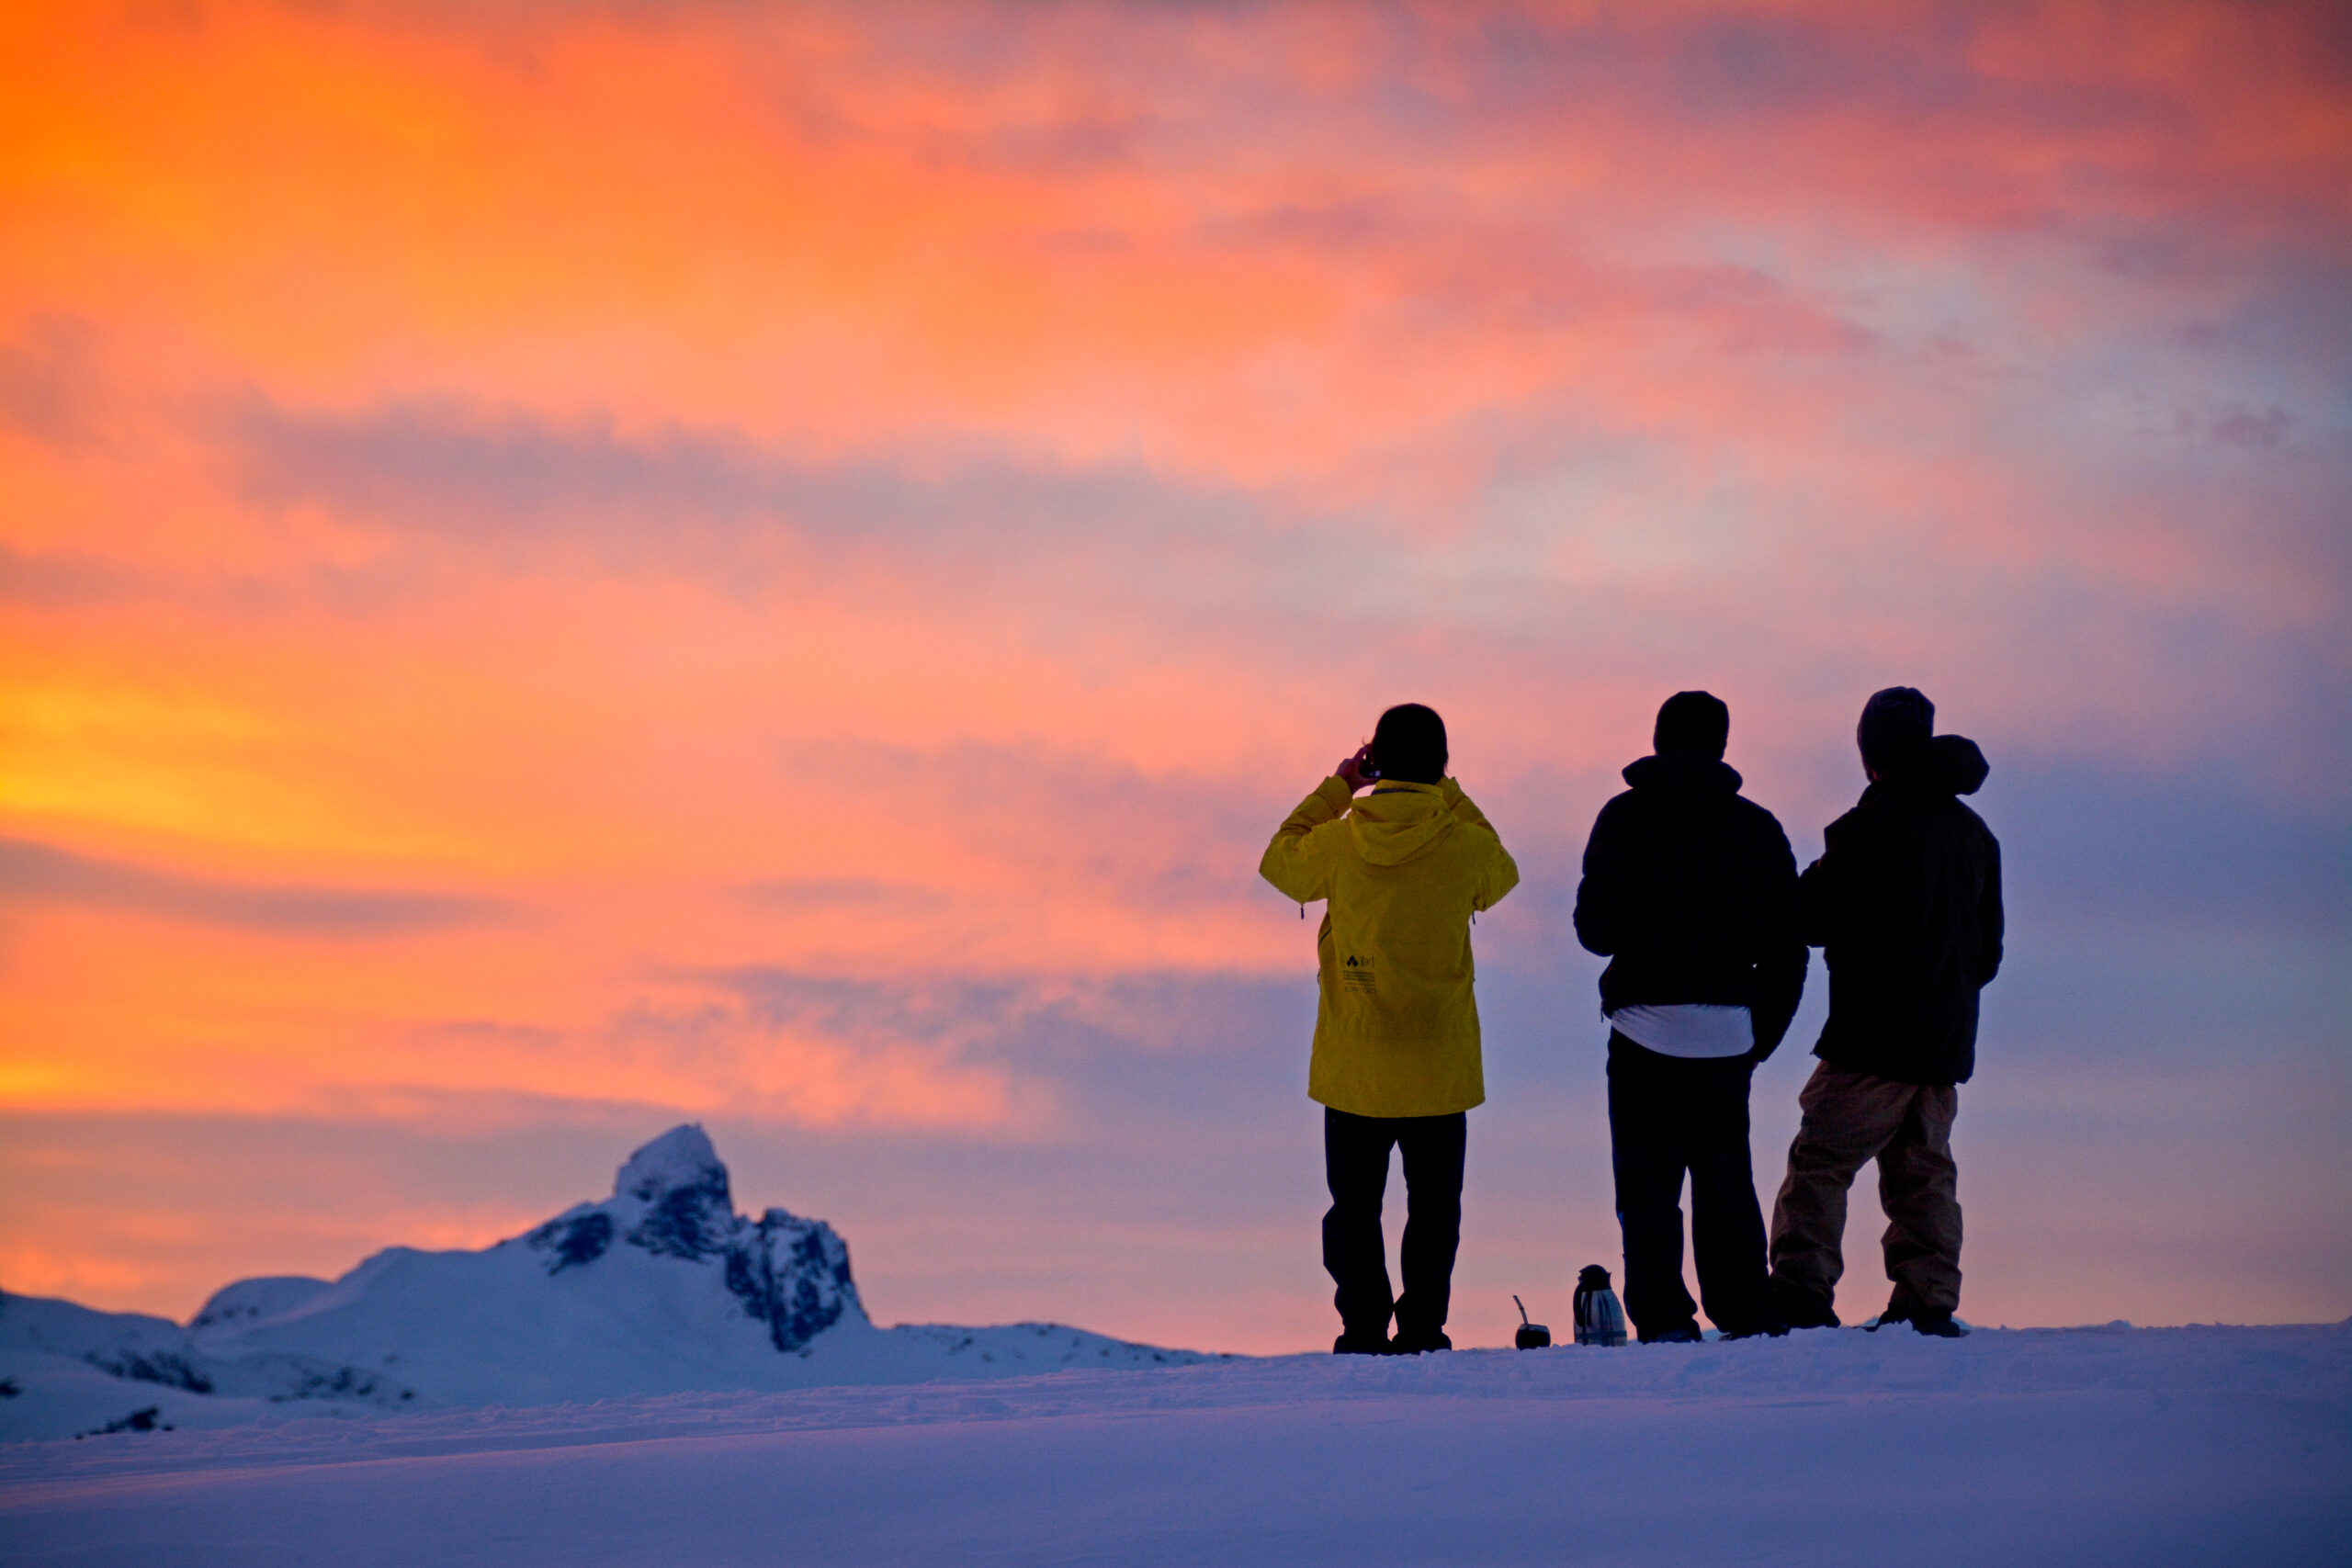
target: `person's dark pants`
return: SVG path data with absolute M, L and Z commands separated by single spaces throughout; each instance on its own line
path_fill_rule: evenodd
M 1624 1307 L 1641 1339 L 1647 1341 L 1677 1329 L 1695 1329 L 1697 1309 L 1683 1281 L 1683 1220 L 1679 1199 L 1686 1171 L 1690 1184 L 1692 1247 L 1705 1313 L 1726 1334 L 1746 1334 L 1766 1327 L 1770 1317 L 1765 1230 L 1753 1179 L 1749 1145 L 1748 1099 L 1752 1065 L 1747 1058 L 1682 1058 L 1654 1053 L 1612 1030 L 1608 1052 L 1609 1106 L 1616 1203 L 1624 1246 Z
M 1384 1340 L 1393 1310 L 1397 1343 L 1408 1348 L 1431 1348 L 1442 1334 L 1450 1310 L 1451 1278 L 1458 1247 L 1466 1139 L 1466 1113 L 1423 1117 L 1371 1118 L 1326 1108 L 1326 1176 L 1333 1201 L 1322 1222 L 1323 1259 L 1337 1287 L 1334 1300 L 1349 1338 Z M 1402 1297 L 1392 1297 L 1381 1221 L 1391 1146 L 1400 1151 L 1408 1210 L 1401 1245 Z

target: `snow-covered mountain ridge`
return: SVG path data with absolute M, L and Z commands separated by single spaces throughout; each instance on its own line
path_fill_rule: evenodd
M 681 1125 L 643 1146 L 620 1167 L 609 1199 L 578 1204 L 527 1232 L 479 1251 L 426 1252 L 397 1246 L 374 1255 L 337 1280 L 277 1276 L 238 1281 L 215 1293 L 187 1324 L 0 1292 L 0 1438 L 58 1437 L 115 1427 L 219 1427 L 284 1415 L 500 1404 L 515 1406 L 700 1391 L 752 1391 L 1030 1375 L 1059 1369 L 1165 1366 L 1212 1359 L 1039 1323 L 976 1329 L 924 1325 L 876 1328 L 857 1294 L 845 1242 L 827 1224 L 771 1207 L 756 1220 L 734 1213 L 729 1174 L 700 1126 Z
M 777 1351 L 797 1351 L 848 1314 L 865 1318 L 850 1274 L 846 1246 L 828 1224 L 772 1207 L 755 1223 L 733 1213 L 729 1174 L 700 1127 L 684 1124 L 637 1151 L 616 1175 L 614 1196 L 600 1204 L 581 1204 L 519 1238 L 544 1255 L 549 1274 L 594 1264 L 607 1255 L 616 1241 L 655 1256 L 722 1266 L 726 1288 L 748 1316 L 767 1325 L 772 1344 Z

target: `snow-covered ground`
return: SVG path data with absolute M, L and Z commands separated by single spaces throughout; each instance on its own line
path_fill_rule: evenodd
M 1077 1371 L 989 1382 L 638 1397 L 529 1409 L 478 1409 L 114 1436 L 0 1448 L 0 1556 L 10 1563 L 364 1564 L 1595 1562 L 1858 1564 L 2340 1564 L 2352 1558 L 2352 1325 L 2309 1327 L 1982 1331 L 1960 1343 L 1850 1329 L 1734 1344 L 1465 1352 L 1396 1359 L 1298 1357 L 1123 1372 Z
M 1958 1343 L 1852 1328 L 1733 1344 L 1465 1352 L 1415 1358 L 1214 1359 L 1047 1325 L 876 1326 L 865 1312 L 843 1241 L 822 1222 L 769 1208 L 757 1220 L 734 1213 L 728 1173 L 699 1128 L 679 1127 L 639 1149 L 617 1171 L 613 1193 L 480 1252 L 382 1251 L 337 1280 L 275 1276 L 225 1286 L 187 1325 L 0 1292 L 0 1563 L 431 1564 L 1249 1562 L 2341 1563 L 2352 1560 L 2352 1326 L 1984 1331 Z

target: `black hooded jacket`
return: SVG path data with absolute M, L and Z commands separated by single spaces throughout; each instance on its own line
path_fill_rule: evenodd
M 1574 919 L 1579 940 L 1589 952 L 1612 959 L 1600 980 L 1604 1012 L 1633 1005 L 1712 1004 L 1748 1007 L 1758 1062 L 1779 1045 L 1801 997 L 1809 957 L 1801 929 L 1795 866 L 1786 836 L 1770 812 L 1738 795 L 1742 776 L 1728 765 L 1700 751 L 1679 751 L 1641 758 L 1623 771 L 1630 789 L 1607 802 L 1595 822 L 1586 851 Z
M 1814 1054 L 1835 1066 L 1907 1083 L 1964 1083 L 1973 1074 L 1980 988 L 1996 976 L 2002 960 L 2004 923 L 1998 842 L 1979 817 L 1955 796 L 1975 792 L 1990 771 L 1978 746 L 1962 737 L 1943 735 L 1917 749 L 1881 773 L 1852 809 L 1826 828 L 1825 854 L 1803 876 L 1805 938 L 1824 949 L 1830 974 L 1830 1013 Z

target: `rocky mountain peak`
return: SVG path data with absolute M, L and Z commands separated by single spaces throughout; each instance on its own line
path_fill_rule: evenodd
M 797 1351 L 847 1314 L 863 1318 L 844 1243 L 825 1223 L 771 1208 L 756 1223 L 733 1213 L 727 1170 L 701 1125 L 689 1123 L 673 1129 L 637 1150 L 617 1171 L 613 1197 L 600 1204 L 580 1205 L 520 1239 L 543 1254 L 549 1275 L 594 1267 L 619 1244 L 652 1256 L 723 1268 L 725 1284 L 746 1314 L 767 1325 L 770 1339 L 780 1351 Z
M 690 1123 L 676 1127 L 637 1150 L 616 1173 L 615 1197 L 607 1202 L 613 1218 L 627 1229 L 627 1240 L 651 1252 L 690 1259 L 707 1257 L 723 1248 L 739 1223 L 732 1209 L 728 1173 L 701 1126 Z
M 700 1123 L 684 1123 L 672 1129 L 636 1150 L 616 1172 L 614 1198 L 632 1198 L 659 1206 L 674 1193 L 686 1192 L 728 1209 L 731 1204 L 728 1172 Z

